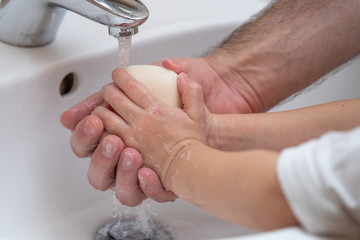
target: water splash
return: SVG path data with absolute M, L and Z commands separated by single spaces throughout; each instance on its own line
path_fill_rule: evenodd
M 128 207 L 124 206 L 119 206 L 120 204 L 116 197 L 116 192 L 114 187 L 110 190 L 112 197 L 112 209 L 113 213 L 112 216 L 116 221 L 108 224 L 98 229 L 95 235 L 95 240 L 120 240 L 135 239 L 144 240 L 142 239 L 151 240 L 169 240 L 173 239 L 170 229 L 167 229 L 158 223 L 151 219 L 148 209 L 152 206 L 149 204 L 143 204 L 133 208 Z M 130 210 L 135 213 L 135 217 L 131 217 L 129 214 Z
M 118 201 L 116 197 L 116 192 L 115 188 L 112 188 L 110 191 L 110 192 L 112 196 L 112 218 L 115 219 L 116 219 L 118 216 L 120 220 L 121 218 L 121 211 L 119 207 L 118 206 Z

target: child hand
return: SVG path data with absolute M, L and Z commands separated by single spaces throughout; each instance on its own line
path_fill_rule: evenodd
M 113 77 L 115 84 L 110 84 L 103 88 L 102 93 L 105 100 L 113 108 L 114 112 L 102 106 L 96 108 L 93 114 L 97 115 L 103 121 L 105 128 L 109 133 L 117 135 L 123 139 L 126 146 L 132 147 L 138 150 L 143 156 L 144 164 L 153 169 L 158 175 L 163 184 L 165 183 L 166 174 L 169 167 L 174 159 L 186 150 L 189 144 L 205 143 L 207 134 L 211 120 L 211 116 L 205 106 L 203 98 L 202 90 L 199 84 L 194 81 L 190 80 L 186 74 L 180 74 L 178 78 L 178 87 L 182 97 L 183 105 L 183 109 L 168 106 L 151 92 L 148 88 L 141 83 L 137 81 L 123 69 L 119 69 L 114 73 Z

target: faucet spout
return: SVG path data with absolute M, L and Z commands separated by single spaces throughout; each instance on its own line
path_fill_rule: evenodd
M 72 11 L 101 24 L 109 26 L 109 33 L 114 36 L 134 34 L 137 33 L 137 28 L 148 19 L 149 13 L 145 5 L 139 0 L 30 0 L 0 0 L 0 40 L 9 44 L 24 47 L 33 47 L 45 45 L 51 43 L 54 39 L 63 18 L 67 10 Z

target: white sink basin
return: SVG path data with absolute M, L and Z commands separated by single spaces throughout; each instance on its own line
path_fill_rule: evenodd
M 70 149 L 69 142 L 70 133 L 60 125 L 59 116 L 66 109 L 99 89 L 106 83 L 111 81 L 111 72 L 117 65 L 117 45 L 116 40 L 108 36 L 106 27 L 93 23 L 74 14 L 68 14 L 61 27 L 55 42 L 46 47 L 30 49 L 17 48 L 0 43 L 0 104 L 1 114 L 0 123 L 2 136 L 0 143 L 0 239 L 25 239 L 30 240 L 57 239 L 61 240 L 68 239 L 88 240 L 93 238 L 95 231 L 102 225 L 112 221 L 111 196 L 109 192 L 99 192 L 92 189 L 87 181 L 86 175 L 89 159 L 76 159 Z M 147 64 L 167 57 L 184 56 L 197 56 L 203 53 L 251 15 L 265 5 L 267 1 L 251 1 L 223 0 L 224 6 L 214 9 L 210 4 L 217 4 L 215 0 L 189 1 L 178 1 L 175 7 L 168 0 L 143 1 L 148 4 L 152 18 L 140 28 L 140 33 L 133 38 L 132 56 L 131 64 Z M 267 233 L 260 233 L 224 222 L 181 200 L 177 200 L 173 203 L 160 204 L 148 201 L 151 211 L 157 214 L 151 216 L 173 232 L 175 239 L 321 239 L 307 234 L 297 228 L 293 228 Z M 305 96 L 283 106 L 279 109 L 290 108 L 333 100 L 360 97 L 360 82 L 355 80 L 360 75 L 359 60 L 354 63 Z M 59 90 L 62 80 L 71 72 L 76 82 L 69 93 L 62 96 Z M 208 6 L 205 13 L 198 14 L 202 3 Z M 166 7 L 179 10 L 171 13 L 164 11 Z M 185 8 L 193 3 L 192 8 Z M 336 82 L 339 77 L 343 80 Z

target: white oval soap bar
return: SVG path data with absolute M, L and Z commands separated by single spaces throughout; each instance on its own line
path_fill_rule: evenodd
M 177 79 L 178 75 L 174 72 L 165 68 L 159 66 L 149 65 L 134 65 L 132 66 L 128 66 L 126 69 L 130 75 L 134 77 L 137 81 L 141 82 L 149 88 L 155 95 L 166 103 L 170 106 L 182 108 L 181 96 L 178 90 L 177 83 Z

